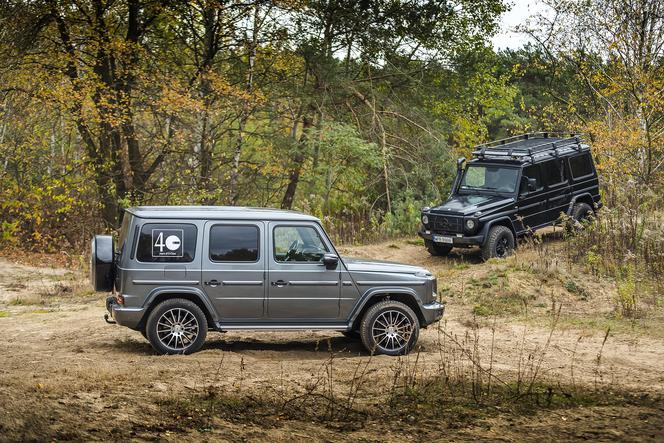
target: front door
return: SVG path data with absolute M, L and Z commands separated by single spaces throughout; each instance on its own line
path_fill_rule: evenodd
M 522 231 L 526 231 L 529 229 L 535 229 L 547 222 L 547 202 L 541 176 L 540 168 L 538 164 L 528 166 L 523 169 L 520 183 L 518 200 L 517 202 L 518 210 L 517 214 L 521 219 Z M 535 188 L 530 188 L 528 179 L 534 179 Z
M 316 223 L 288 222 L 281 223 L 271 222 L 269 228 L 270 244 L 268 282 L 269 280 L 267 317 L 271 320 L 288 321 L 295 323 L 305 323 L 320 320 L 333 320 L 339 318 L 340 278 L 343 265 L 340 261 L 335 269 L 327 269 L 322 262 L 323 254 L 331 251 L 332 247 L 320 226 Z
M 265 226 L 263 222 L 253 221 L 212 221 L 205 224 L 205 239 L 203 244 L 202 279 L 205 291 L 213 303 L 222 323 L 243 322 L 260 320 L 264 315 L 264 304 L 266 293 L 265 276 L 266 272 L 265 241 Z

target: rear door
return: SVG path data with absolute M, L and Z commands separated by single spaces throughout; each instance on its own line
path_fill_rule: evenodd
M 323 254 L 332 251 L 332 247 L 318 224 L 307 222 L 273 222 L 269 223 L 270 248 L 269 261 L 268 316 L 271 321 L 276 320 L 297 323 L 305 323 L 318 320 L 335 320 L 339 315 L 341 276 L 343 266 L 340 261 L 336 269 L 327 269 L 322 262 Z
M 566 211 L 571 199 L 571 189 L 567 175 L 565 165 L 563 159 L 552 159 L 541 164 L 542 179 L 547 193 L 547 205 L 546 222 L 554 222 L 560 218 L 560 213 Z
M 539 164 L 536 164 L 527 166 L 523 169 L 520 183 L 518 200 L 517 202 L 518 210 L 517 215 L 521 217 L 522 230 L 535 229 L 546 222 L 547 217 L 546 213 L 547 209 L 545 190 L 542 181 L 541 173 Z M 528 182 L 528 178 L 534 179 L 536 184 L 533 190 L 529 189 Z
M 202 271 L 202 279 L 205 290 L 223 323 L 231 323 L 254 322 L 263 318 L 266 293 L 265 280 L 266 269 L 265 244 L 265 226 L 263 222 L 255 221 L 210 221 L 205 224 L 205 236 L 203 244 Z

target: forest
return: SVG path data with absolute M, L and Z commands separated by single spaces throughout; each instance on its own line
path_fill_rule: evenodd
M 348 242 L 368 241 L 414 234 L 420 208 L 441 201 L 450 189 L 456 157 L 468 154 L 475 144 L 524 132 L 553 131 L 584 133 L 594 148 L 607 206 L 628 205 L 632 211 L 660 205 L 664 164 L 664 5 L 656 0 L 547 0 L 549 13 L 535 16 L 518 26 L 532 42 L 517 50 L 494 50 L 489 39 L 498 31 L 499 16 L 512 6 L 506 0 L 399 1 L 291 0 L 277 1 L 59 0 L 25 1 L 9 0 L 0 5 L 0 247 L 43 251 L 82 250 L 92 233 L 117 229 L 124 208 L 135 205 L 239 205 L 296 209 L 320 216 L 335 239 Z

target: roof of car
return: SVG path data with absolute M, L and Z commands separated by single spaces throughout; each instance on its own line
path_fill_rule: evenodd
M 136 206 L 125 210 L 137 217 L 149 219 L 157 218 L 162 219 L 221 219 L 244 220 L 277 220 L 300 221 L 320 221 L 316 217 L 296 211 L 267 208 L 244 207 L 234 206 Z
M 534 133 L 529 133 L 476 146 L 473 152 L 473 161 L 487 161 L 516 164 L 535 163 L 551 159 L 589 151 L 589 146 L 583 143 L 581 134 Z

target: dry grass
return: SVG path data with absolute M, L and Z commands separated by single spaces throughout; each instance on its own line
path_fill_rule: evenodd
M 344 249 L 347 254 L 421 264 L 439 275 L 442 296 L 448 303 L 446 319 L 435 328 L 422 331 L 418 351 L 399 359 L 367 355 L 358 343 L 330 333 L 211 334 L 203 351 L 187 357 L 156 357 L 140 334 L 102 323 L 103 297 L 100 293 L 92 303 L 72 284 L 72 293 L 55 285 L 68 285 L 69 274 L 62 271 L 62 281 L 54 278 L 53 292 L 28 305 L 0 304 L 8 316 L 0 319 L 8 344 L 7 353 L 0 355 L 3 371 L 0 392 L 7 400 L 4 418 L 0 418 L 0 431 L 17 439 L 172 439 L 183 440 L 218 439 L 227 436 L 263 440 L 358 440 L 387 441 L 407 438 L 434 439 L 444 435 L 456 440 L 507 437 L 521 441 L 536 430 L 557 439 L 569 439 L 571 430 L 590 439 L 615 438 L 615 431 L 639 437 L 661 436 L 661 373 L 656 369 L 662 357 L 660 341 L 647 338 L 663 328 L 655 321 L 637 332 L 627 326 L 635 321 L 614 315 L 614 298 L 619 289 L 611 276 L 590 273 L 570 259 L 558 233 L 548 233 L 541 242 L 524 243 L 515 256 L 482 264 L 474 252 L 462 251 L 448 258 L 429 257 L 415 238 Z M 18 266 L 19 281 L 35 270 Z M 564 427 L 560 417 L 570 417 Z

